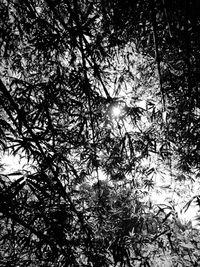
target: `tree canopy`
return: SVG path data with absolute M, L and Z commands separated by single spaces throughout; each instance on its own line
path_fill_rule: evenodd
M 0 7 L 0 143 L 3 152 L 7 152 L 26 158 L 29 165 L 28 169 L 0 175 L 0 216 L 1 224 L 0 245 L 1 249 L 0 260 L 2 266 L 162 266 L 162 262 L 167 261 L 173 266 L 199 266 L 199 241 L 197 230 L 186 231 L 185 225 L 181 224 L 177 218 L 173 206 L 154 206 L 148 197 L 155 183 L 154 177 L 167 175 L 179 181 L 199 178 L 200 146 L 200 36 L 200 15 L 198 10 L 200 6 L 197 0 L 172 1 L 138 0 L 95 1 L 87 0 L 1 0 Z M 198 194 L 186 205 L 186 209 L 194 199 L 199 204 Z

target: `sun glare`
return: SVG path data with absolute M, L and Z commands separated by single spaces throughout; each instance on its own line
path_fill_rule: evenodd
M 114 108 L 113 106 L 112 113 L 114 117 L 119 117 L 121 113 L 121 111 L 120 107 L 115 106 Z

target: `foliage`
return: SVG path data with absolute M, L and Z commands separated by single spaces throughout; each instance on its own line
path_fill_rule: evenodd
M 31 165 L 29 171 L 25 169 L 14 173 L 0 175 L 0 199 L 1 230 L 0 241 L 2 266 L 76 266 L 168 266 L 198 266 L 199 241 L 198 232 L 189 225 L 182 224 L 177 217 L 173 205 L 160 206 L 151 204 L 150 194 L 156 183 L 156 177 L 169 174 L 177 180 L 199 170 L 199 115 L 199 41 L 198 34 L 200 23 L 193 1 L 133 1 L 47 0 L 43 1 L 3 0 L 0 4 L 0 45 L 1 49 L 0 64 L 1 75 L 0 86 L 0 144 L 4 151 L 27 158 Z M 119 116 L 113 115 L 113 108 L 120 108 Z

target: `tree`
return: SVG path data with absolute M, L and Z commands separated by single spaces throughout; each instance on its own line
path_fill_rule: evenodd
M 1 219 L 3 223 L 1 242 L 3 253 L 2 265 L 11 264 L 15 266 L 114 266 L 118 264 L 126 266 L 152 266 L 158 257 L 162 261 L 165 247 L 172 260 L 172 264 L 179 263 L 186 250 L 189 258 L 181 260 L 183 264 L 197 265 L 198 240 L 193 246 L 183 241 L 181 235 L 184 229 L 177 222 L 172 206 L 153 212 L 151 205 L 144 202 L 145 196 L 154 184 L 152 177 L 158 170 L 154 167 L 147 167 L 143 164 L 146 159 L 156 160 L 167 168 L 172 168 L 174 160 L 180 171 L 188 172 L 199 168 L 199 77 L 198 73 L 199 55 L 199 40 L 197 36 L 199 28 L 199 15 L 193 8 L 197 1 L 175 1 L 171 3 L 164 1 L 88 1 L 69 0 L 55 1 L 49 0 L 41 1 L 5 0 L 0 3 L 1 20 L 1 61 L 0 102 L 2 113 L 0 137 L 3 149 L 26 157 L 32 163 L 31 172 L 21 171 L 17 179 L 9 179 L 17 174 L 1 175 Z M 169 216 L 178 230 L 174 233 L 168 220 Z M 119 108 L 121 113 L 116 116 L 112 113 L 113 108 Z M 101 181 L 102 172 L 108 181 Z

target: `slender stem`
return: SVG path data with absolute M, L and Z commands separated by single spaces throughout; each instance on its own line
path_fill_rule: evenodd
M 161 63 L 159 49 L 158 38 L 157 27 L 156 16 L 155 5 L 154 0 L 150 0 L 151 6 L 152 23 L 153 31 L 154 41 L 155 59 L 157 63 L 157 67 L 159 79 L 161 95 L 162 99 L 163 109 L 164 112 L 166 110 L 165 103 L 165 96 L 162 81 L 161 68 L 160 61 Z

